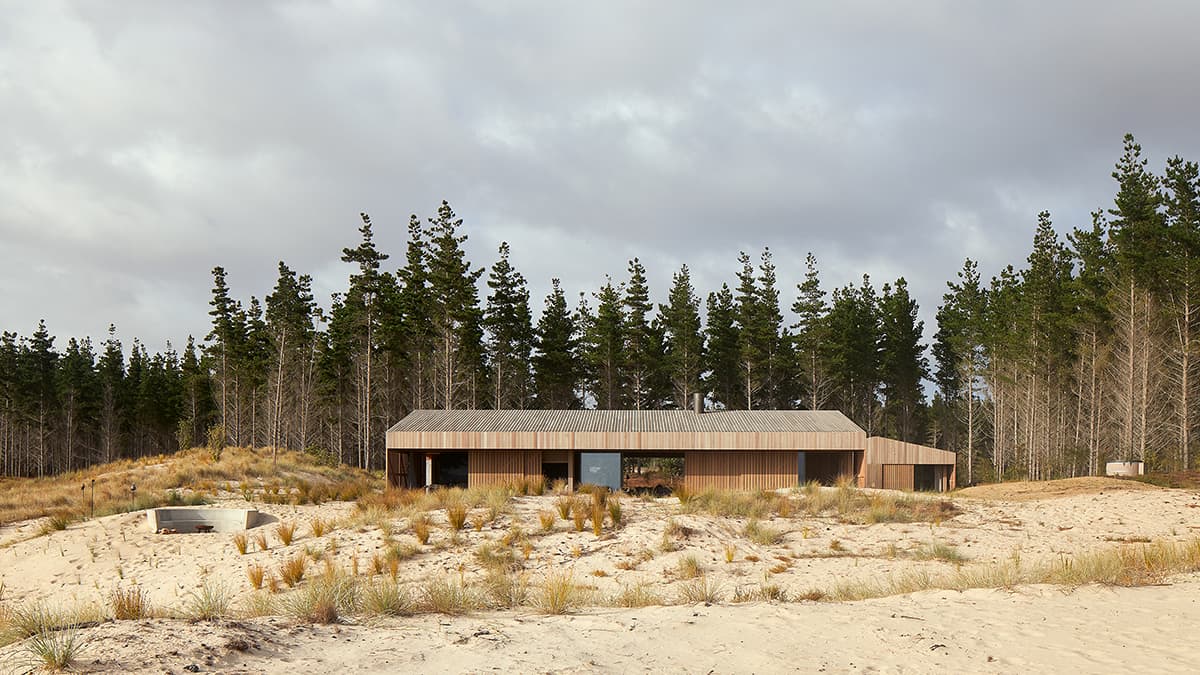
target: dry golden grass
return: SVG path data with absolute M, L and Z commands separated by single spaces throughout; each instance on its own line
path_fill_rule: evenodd
M 704 603 L 717 603 L 721 601 L 724 595 L 718 583 L 710 581 L 706 576 L 701 576 L 695 579 L 680 584 L 678 591 L 678 601 L 683 604 Z
M 465 585 L 461 580 L 450 577 L 429 579 L 420 590 L 420 599 L 417 606 L 423 611 L 451 615 L 462 615 L 485 606 L 483 600 L 470 588 Z
M 763 524 L 756 519 L 752 519 L 747 522 L 743 530 L 743 535 L 756 544 L 765 545 L 774 545 L 780 543 L 783 539 L 783 534 L 779 530 Z
M 566 520 L 570 517 L 574 503 L 573 497 L 564 494 L 557 497 L 554 501 L 554 505 L 560 518 Z
M 677 573 L 680 579 L 687 580 L 701 576 L 703 572 L 702 566 L 698 559 L 695 555 L 690 554 L 680 558 L 677 563 Z
M 287 521 L 280 521 L 275 528 L 275 533 L 277 537 L 284 546 L 289 546 L 293 542 L 296 529 L 296 523 Z
M 557 516 L 555 512 L 551 510 L 541 510 L 538 514 L 542 532 L 547 533 L 553 532 L 555 524 L 557 520 Z
M 109 604 L 114 620 L 141 620 L 152 616 L 151 606 L 148 597 L 140 587 L 132 586 L 127 588 L 116 588 L 109 594 Z
M 278 467 L 273 468 L 270 453 L 259 453 L 249 449 L 231 447 L 224 450 L 219 461 L 214 462 L 206 449 L 195 448 L 170 455 L 159 455 L 133 460 L 122 460 L 55 476 L 36 478 L 0 478 L 0 522 L 16 522 L 42 517 L 63 510 L 84 514 L 89 513 L 94 479 L 95 515 L 101 516 L 176 503 L 203 503 L 204 495 L 192 490 L 202 484 L 236 491 L 239 484 L 246 487 L 245 494 L 253 498 L 258 476 L 276 476 L 284 486 L 293 486 L 303 481 L 334 497 L 356 498 L 357 494 L 382 487 L 382 481 L 366 472 L 350 467 L 329 467 L 300 452 L 280 451 Z M 136 500 L 130 500 L 130 484 L 138 485 Z M 80 485 L 87 485 L 87 490 L 81 492 Z
M 428 517 L 423 514 L 420 514 L 412 518 L 411 524 L 411 528 L 414 535 L 421 545 L 426 545 L 429 541 L 431 529 L 431 523 Z
M 265 570 L 260 564 L 251 564 L 247 569 L 247 577 L 252 587 L 257 590 L 262 588 L 265 575 Z
M 260 551 L 264 551 L 268 550 L 269 546 L 268 540 L 265 532 L 257 531 L 252 536 L 252 540 L 257 546 Z
M 609 599 L 609 604 L 619 607 L 633 608 L 664 604 L 663 598 L 655 592 L 649 583 L 643 581 L 631 585 L 623 586 L 621 590 Z
M 461 502 L 447 505 L 446 510 L 449 526 L 452 531 L 457 531 L 462 529 L 466 520 L 468 512 L 468 508 L 466 504 Z
M 238 532 L 232 537 L 232 541 L 236 549 L 240 555 L 246 555 L 248 548 L 249 540 L 246 534 L 242 532 Z
M 539 586 L 534 598 L 534 606 L 541 613 L 551 615 L 563 614 L 580 605 L 585 601 L 585 594 L 574 582 L 573 572 L 570 570 L 549 572 Z
M 294 587 L 302 581 L 307 569 L 307 559 L 303 554 L 290 557 L 279 565 L 279 576 L 282 581 L 290 587 Z
M 315 538 L 320 538 L 327 532 L 333 530 L 333 523 L 320 517 L 314 517 L 310 523 L 310 533 Z

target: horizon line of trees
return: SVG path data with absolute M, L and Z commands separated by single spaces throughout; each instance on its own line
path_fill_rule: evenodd
M 465 256 L 463 222 L 444 200 L 433 217 L 411 216 L 402 264 L 387 269 L 388 254 L 377 250 L 371 217 L 360 213 L 359 242 L 340 257 L 351 269 L 347 285 L 323 310 L 312 293 L 312 279 L 279 262 L 276 285 L 263 297 L 235 298 L 223 267 L 212 269 L 211 330 L 199 346 L 190 336 L 184 352 L 149 353 L 135 338 L 128 360 L 112 326 L 103 345 L 71 338 L 61 354 L 43 321 L 30 337 L 0 333 L 0 469 L 3 475 L 38 475 L 202 444 L 208 429 L 220 424 L 230 445 L 308 450 L 337 462 L 380 468 L 386 427 L 414 408 L 562 408 L 653 409 L 687 408 L 691 392 L 703 392 L 711 407 L 740 409 L 839 409 L 869 432 L 958 451 L 960 481 L 1096 475 L 1106 459 L 1140 459 L 1154 469 L 1184 469 L 1195 465 L 1197 294 L 1200 290 L 1200 184 L 1196 164 L 1173 156 L 1160 177 L 1151 172 L 1134 138 L 1128 134 L 1113 174 L 1118 187 L 1112 208 L 1096 210 L 1090 224 L 1060 239 L 1047 212 L 1038 214 L 1031 252 L 1021 269 L 1008 265 L 986 283 L 969 258 L 942 298 L 933 345 L 925 345 L 917 307 L 902 276 L 877 288 L 869 277 L 830 291 L 822 286 L 815 255 L 806 256 L 804 277 L 787 299 L 781 299 L 773 253 L 739 253 L 732 281 L 701 296 L 686 265 L 675 271 L 665 304 L 651 303 L 645 265 L 633 257 L 620 281 L 610 277 L 571 306 L 555 278 L 536 322 L 525 277 L 511 264 L 509 243 L 502 243 L 490 268 L 476 267 Z

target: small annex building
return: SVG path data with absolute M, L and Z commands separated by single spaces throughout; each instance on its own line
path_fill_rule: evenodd
M 726 410 L 706 411 L 694 410 L 416 410 L 386 431 L 386 474 L 389 486 L 415 488 L 437 485 L 480 486 L 518 484 L 532 479 L 563 480 L 572 486 L 588 483 L 621 489 L 623 457 L 682 458 L 683 484 L 694 491 L 708 488 L 742 490 L 780 489 L 814 480 L 829 485 L 845 477 L 861 487 L 948 490 L 955 486 L 954 453 L 876 437 L 868 438 L 865 431 L 839 411 Z

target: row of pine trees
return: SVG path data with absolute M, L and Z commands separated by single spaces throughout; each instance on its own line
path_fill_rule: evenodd
M 404 259 L 395 265 L 375 245 L 372 221 L 362 213 L 357 246 L 342 251 L 351 271 L 346 289 L 323 308 L 313 295 L 311 278 L 279 263 L 276 285 L 262 298 L 237 299 L 222 268 L 212 270 L 211 331 L 198 347 L 190 337 L 182 356 L 171 349 L 152 355 L 135 339 L 128 357 L 112 326 L 103 345 L 72 338 L 60 354 L 44 322 L 29 338 L 4 331 L 0 344 L 0 467 L 5 475 L 39 475 L 196 445 L 216 426 L 233 445 L 303 449 L 335 461 L 380 468 L 386 425 L 420 408 L 566 408 L 649 409 L 686 408 L 692 392 L 705 392 L 709 406 L 739 409 L 840 409 L 870 432 L 958 451 L 961 481 L 1097 474 L 1107 459 L 1141 459 L 1162 470 L 1190 467 L 1196 416 L 1196 295 L 1200 290 L 1200 184 L 1195 163 L 1173 157 L 1161 177 L 1153 173 L 1130 135 L 1114 172 L 1118 191 L 1112 208 L 1095 212 L 1091 225 L 1059 238 L 1047 212 L 1039 215 L 1030 256 L 1021 269 L 1008 266 L 986 283 L 969 259 L 942 299 L 933 345 L 922 343 L 924 328 L 903 277 L 876 288 L 869 277 L 827 293 L 814 255 L 807 256 L 802 283 L 782 299 L 772 253 L 740 254 L 730 282 L 702 296 L 685 265 L 675 272 L 664 304 L 653 304 L 643 262 L 631 259 L 624 275 L 569 303 L 556 278 L 536 320 L 527 284 L 502 243 L 491 268 L 476 267 L 465 257 L 463 223 L 446 202 L 427 220 L 411 216 Z

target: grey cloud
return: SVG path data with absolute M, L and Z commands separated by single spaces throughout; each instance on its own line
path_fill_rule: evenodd
M 445 197 L 466 221 L 469 253 L 477 267 L 492 263 L 499 240 L 511 241 L 514 262 L 530 280 L 537 307 L 555 275 L 571 295 L 598 287 L 606 273 L 623 280 L 627 258 L 642 257 L 659 300 L 676 266 L 688 262 L 705 293 L 733 277 L 738 249 L 775 251 L 785 305 L 801 275 L 805 251 L 818 255 L 827 287 L 857 281 L 865 271 L 879 284 L 903 274 L 920 301 L 927 325 L 964 256 L 978 257 L 986 275 L 1025 258 L 1038 210 L 1052 210 L 1061 232 L 1088 222 L 1088 211 L 1111 203 L 1110 171 L 1124 131 L 1134 131 L 1159 169 L 1169 153 L 1200 157 L 1194 122 L 1200 91 L 1190 85 L 1197 63 L 1190 32 L 1200 14 L 1190 3 L 852 2 L 812 6 L 762 2 L 736 12 L 719 3 L 481 3 L 446 6 L 349 1 L 250 3 L 31 3 L 6 6 L 0 29 L 0 222 L 0 327 L 28 333 L 43 315 L 57 335 L 102 334 L 109 321 L 153 347 L 206 333 L 210 267 L 224 265 L 239 296 L 270 292 L 278 259 L 314 276 L 322 295 L 342 287 L 349 270 L 337 260 L 342 247 L 355 245 L 358 211 L 372 213 L 380 246 L 401 264 L 408 213 L 431 214 Z

